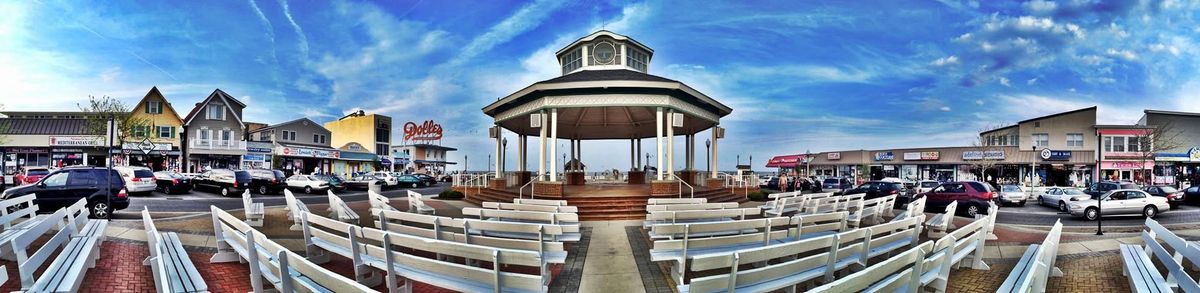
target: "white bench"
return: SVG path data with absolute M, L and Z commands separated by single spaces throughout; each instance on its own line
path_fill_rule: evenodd
M 243 261 L 249 265 L 252 292 L 264 292 L 263 278 L 280 292 L 306 291 L 311 292 L 369 292 L 374 290 L 322 267 L 290 251 L 223 210 L 210 206 L 217 243 L 217 252 L 211 257 L 210 262 L 219 263 Z
M 707 198 L 651 198 L 647 200 L 647 205 L 663 205 L 686 204 L 698 204 L 707 203 Z
M 672 211 L 657 211 L 649 212 L 646 219 L 643 223 L 643 227 L 660 224 L 693 223 L 708 222 L 716 222 L 736 220 L 745 220 L 747 215 L 758 215 L 760 209 L 756 208 L 736 208 L 732 209 L 712 210 L 694 210 Z
M 359 224 L 359 215 L 354 211 L 338 196 L 331 191 L 327 191 L 327 195 L 329 203 L 329 208 L 326 210 L 332 213 L 329 216 L 343 222 L 355 224 Z
M 80 236 L 72 226 L 77 224 L 67 222 L 67 209 L 60 209 L 43 220 L 30 226 L 27 230 L 12 241 L 13 250 L 17 257 L 22 290 L 36 292 L 77 292 L 89 268 L 95 267 L 96 260 L 100 257 L 100 247 L 105 238 L 102 234 L 98 236 Z M 62 227 L 30 256 L 27 251 L 32 243 L 56 227 Z M 48 261 L 50 261 L 48 267 L 35 279 L 34 272 Z M 51 260 L 51 254 L 61 249 L 59 253 Z
M 522 199 L 518 198 L 513 200 L 513 203 L 522 204 L 540 205 L 557 206 L 566 206 L 570 204 L 565 200 L 554 200 L 532 199 Z
M 483 208 L 492 209 L 522 211 L 536 211 L 541 212 L 564 213 L 578 213 L 578 208 L 574 206 L 553 206 L 543 205 L 521 204 L 512 203 L 492 202 L 483 202 L 482 204 Z
M 950 276 L 951 270 L 964 265 L 974 270 L 990 270 L 989 266 L 983 261 L 985 242 L 992 220 L 988 217 L 993 217 L 999 213 L 993 213 L 987 216 L 980 215 L 972 222 L 958 229 L 948 233 L 943 237 L 935 242 L 934 249 L 928 254 L 923 266 L 924 270 L 922 278 L 922 283 L 938 292 L 945 292 Z
M 557 238 L 565 238 L 564 226 L 545 224 L 485 221 L 472 219 L 455 219 L 447 217 L 417 214 L 394 211 L 382 211 L 376 216 L 375 227 L 381 230 L 420 237 L 501 248 L 536 251 L 540 252 L 548 263 L 565 263 L 567 253 L 562 242 Z
M 793 292 L 793 286 L 815 280 L 833 282 L 837 272 L 852 266 L 867 267 L 871 258 L 886 255 L 905 247 L 916 247 L 921 221 L 915 218 L 907 220 L 869 228 L 857 229 L 834 234 L 759 247 L 696 256 L 692 259 L 691 272 L 721 270 L 720 274 L 693 279 L 690 284 L 678 286 L 680 292 L 764 292 L 786 289 Z M 752 269 L 741 271 L 738 266 L 753 265 Z
M 739 208 L 739 204 L 735 202 L 723 202 L 721 203 L 708 203 L 686 204 L 658 205 L 647 205 L 646 208 L 647 212 L 662 211 L 700 210 L 715 210 Z
M 144 208 L 142 212 L 142 217 L 149 249 L 149 255 L 142 264 L 150 266 L 154 277 L 157 292 L 208 292 L 207 285 L 191 260 L 175 232 L 159 233 L 148 210 Z
M 300 218 L 302 214 L 309 211 L 307 205 L 296 199 L 293 193 L 289 189 L 284 189 L 285 203 L 285 210 L 287 210 L 287 216 L 291 219 L 293 223 L 289 228 L 292 231 L 301 231 L 302 229 L 300 224 L 301 222 Z
M 812 289 L 811 292 L 908 292 L 912 293 L 919 292 L 923 260 L 925 259 L 926 252 L 932 249 L 933 242 L 926 242 L 876 264 L 854 273 L 840 278 L 832 282 Z
M 250 190 L 246 190 L 242 196 L 242 200 L 246 223 L 254 227 L 262 227 L 265 213 L 264 203 L 254 203 L 251 198 Z
M 323 260 L 334 254 L 346 257 L 353 261 L 361 282 L 371 282 L 371 273 L 362 271 L 372 268 L 385 271 L 387 289 L 391 292 L 397 292 L 397 277 L 452 290 L 468 292 L 547 292 L 550 280 L 548 265 L 538 252 L 532 251 L 504 249 L 432 239 L 355 226 L 327 219 L 309 212 L 305 219 L 305 235 L 308 259 Z M 469 263 L 490 262 L 487 268 L 428 258 L 401 252 L 400 250 L 436 251 L 441 255 L 465 259 Z M 502 271 L 501 268 L 509 266 L 534 267 L 539 269 L 537 274 Z
M 914 200 L 907 204 L 905 211 L 900 214 L 895 216 L 892 220 L 894 221 L 903 219 L 909 217 L 914 217 L 924 215 L 924 210 L 926 201 L 926 197 L 921 197 Z
M 421 194 L 408 190 L 407 193 L 409 212 L 417 213 L 422 214 L 435 214 L 436 210 L 432 207 L 425 204 Z
M 390 205 L 390 199 L 387 197 L 374 191 L 368 190 L 368 197 L 371 208 L 370 210 L 373 215 L 382 210 L 391 211 L 397 211 L 399 210 Z
M 797 197 L 803 195 L 797 191 L 791 191 L 793 192 L 788 192 L 774 193 L 767 196 L 771 201 L 759 206 L 760 209 L 765 210 L 775 209 L 774 208 L 780 201 L 780 199 L 787 198 Z
M 1049 277 L 1062 277 L 1063 273 L 1055 264 L 1062 227 L 1061 221 L 1057 221 L 1041 244 L 1031 244 L 997 291 L 1010 293 L 1021 292 L 1045 292 Z
M 36 213 L 38 206 L 33 202 L 36 198 L 35 193 L 15 198 L 0 201 L 0 222 L 3 226 L 3 230 L 22 229 L 26 226 L 34 224 L 37 218 Z
M 850 213 L 848 219 L 848 224 L 853 228 L 858 228 L 866 222 L 871 223 L 879 223 L 883 213 L 881 209 L 885 206 L 890 198 L 894 200 L 895 194 L 889 196 L 863 200 L 856 200 L 849 203 L 850 207 L 847 209 Z
M 932 239 L 937 239 L 945 235 L 946 232 L 953 227 L 952 223 L 956 213 L 957 201 L 953 201 L 945 207 L 945 213 L 935 215 L 928 220 L 925 224 L 926 228 L 928 229 L 927 236 Z
M 1145 247 L 1131 244 L 1122 244 L 1119 249 L 1123 260 L 1123 275 L 1127 276 L 1131 290 L 1135 292 L 1174 292 L 1173 287 L 1177 287 L 1183 292 L 1200 292 L 1200 285 L 1197 285 L 1196 280 L 1188 274 L 1179 261 L 1158 242 L 1151 231 L 1143 231 L 1141 235 Z M 1165 276 L 1158 271 L 1151 259 L 1157 259 L 1167 271 Z
M 486 221 L 545 224 L 558 225 L 562 227 L 563 233 L 562 235 L 553 236 L 552 239 L 557 241 L 572 242 L 581 240 L 580 225 L 578 215 L 573 213 L 554 213 L 527 211 L 498 210 L 474 208 L 464 208 L 463 211 L 464 216 L 474 216 L 481 220 Z M 537 234 L 491 231 L 489 235 L 493 235 L 510 238 L 524 238 L 537 237 Z

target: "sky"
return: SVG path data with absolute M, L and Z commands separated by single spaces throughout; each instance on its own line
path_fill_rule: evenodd
M 736 158 L 760 168 L 770 156 L 822 151 L 970 145 L 980 130 L 1053 113 L 1099 105 L 1099 124 L 1134 124 L 1144 109 L 1200 112 L 1200 1 L 810 1 L 531 1 L 290 1 L 286 0 L 117 2 L 119 1 L 0 1 L 0 103 L 5 110 L 30 111 L 74 110 L 90 96 L 110 96 L 134 104 L 154 85 L 183 113 L 218 87 L 247 104 L 246 121 L 274 123 L 305 117 L 324 123 L 356 110 L 389 115 L 399 122 L 434 120 L 445 127 L 444 145 L 458 147 L 451 160 L 469 156 L 469 169 L 482 171 L 495 148 L 486 131 L 493 121 L 479 109 L 530 84 L 561 75 L 553 53 L 578 38 L 602 28 L 629 36 L 656 50 L 649 73 L 683 82 L 735 109 L 720 122 L 728 130 L 721 143 L 719 169 L 732 170 Z M 583 144 L 584 163 L 594 170 L 628 167 L 627 142 L 590 141 Z M 677 141 L 677 159 L 682 157 L 682 138 Z M 696 165 L 705 166 L 703 154 Z

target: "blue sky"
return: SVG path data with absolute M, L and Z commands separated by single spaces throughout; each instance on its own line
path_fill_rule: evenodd
M 248 103 L 247 121 L 274 123 L 305 116 L 324 122 L 356 109 L 387 114 L 400 121 L 437 120 L 447 129 L 446 144 L 462 149 L 456 156 L 472 155 L 471 169 L 484 169 L 483 159 L 492 149 L 485 132 L 491 121 L 479 108 L 528 84 L 559 75 L 553 52 L 577 38 L 602 28 L 633 37 L 656 50 L 650 73 L 684 82 L 735 108 L 722 123 L 728 130 L 721 152 L 721 169 L 732 168 L 734 156 L 753 156 L 760 167 L 770 155 L 830 150 L 970 144 L 979 129 L 1051 113 L 1098 105 L 1100 123 L 1134 123 L 1145 108 L 1200 112 L 1199 64 L 1200 6 L 1196 1 L 801 1 L 755 2 L 627 1 L 388 1 L 384 2 L 255 0 L 239 1 L 149 1 L 145 3 L 46 0 L 0 2 L 0 85 L 0 103 L 8 110 L 72 110 L 89 95 L 110 95 L 133 103 L 156 85 L 182 113 L 217 87 Z M 594 168 L 627 168 L 625 146 L 615 142 L 587 142 L 584 161 Z

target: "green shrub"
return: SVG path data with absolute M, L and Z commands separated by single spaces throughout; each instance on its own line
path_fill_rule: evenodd
M 768 193 L 761 191 L 753 191 L 755 192 L 750 192 L 747 196 L 749 200 L 756 201 L 766 201 L 768 197 Z
M 464 198 L 464 194 L 461 192 L 454 190 L 448 189 L 439 193 L 438 199 L 447 200 L 456 200 Z

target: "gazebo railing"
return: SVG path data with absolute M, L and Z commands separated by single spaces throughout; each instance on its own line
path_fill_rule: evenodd
M 678 197 L 682 199 L 682 187 L 686 185 L 689 189 L 690 194 L 689 198 L 694 198 L 694 187 L 686 182 L 676 174 L 672 173 L 671 175 L 679 182 L 679 193 Z
M 754 187 L 758 187 L 757 180 L 758 179 L 755 175 L 751 174 L 738 175 L 726 173 L 718 173 L 724 179 L 725 187 L 728 188 L 735 193 L 738 188 L 743 189 L 743 195 L 747 195 L 750 188 Z

